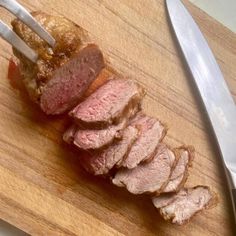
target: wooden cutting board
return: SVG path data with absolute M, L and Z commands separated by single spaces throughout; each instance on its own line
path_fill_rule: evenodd
M 163 0 L 81 0 L 73 1 L 53 0 L 49 1 L 43 0 L 34 1 L 22 0 L 21 3 L 30 10 L 36 10 L 40 9 L 49 13 L 62 14 L 87 30 L 93 39 L 103 48 L 104 52 L 109 58 L 109 63 L 121 73 L 131 76 L 147 89 L 148 93 L 144 101 L 144 110 L 150 115 L 157 117 L 168 124 L 169 130 L 165 141 L 174 147 L 184 144 L 194 145 L 196 151 L 196 155 L 187 185 L 205 184 L 211 186 L 218 193 L 220 200 L 218 206 L 195 217 L 189 224 L 179 227 L 163 221 L 147 196 L 133 196 L 124 190 L 113 186 L 105 180 L 93 177 L 85 173 L 79 166 L 76 152 L 64 145 L 61 138 L 63 132 L 68 124 L 68 120 L 62 117 L 56 118 L 46 117 L 40 110 L 11 87 L 7 78 L 8 61 L 12 54 L 10 46 L 0 39 L 0 113 L 0 217 L 10 223 L 33 235 L 160 235 L 233 235 L 233 217 L 222 167 L 214 139 L 203 108 L 190 75 L 186 69 L 171 30 Z M 232 93 L 236 99 L 236 38 L 234 34 L 185 0 L 184 2 L 202 30 L 214 52 Z M 13 16 L 1 8 L 0 12 L 1 18 L 8 24 Z

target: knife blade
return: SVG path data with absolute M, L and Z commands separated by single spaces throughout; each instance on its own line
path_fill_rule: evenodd
M 227 178 L 230 189 L 230 193 L 232 201 L 235 221 L 236 223 L 236 153 L 234 152 L 236 149 L 236 108 L 235 103 L 225 81 L 221 71 L 213 54 L 206 40 L 190 14 L 180 0 L 166 0 L 167 9 L 172 26 L 181 49 L 200 94 L 212 126 L 218 145 L 224 165 Z

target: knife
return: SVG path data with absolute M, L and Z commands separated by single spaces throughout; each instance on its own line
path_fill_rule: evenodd
M 224 79 L 221 71 L 212 52 L 207 43 L 199 28 L 189 13 L 180 0 L 166 0 L 167 9 L 172 26 L 183 54 L 200 94 L 214 132 L 222 158 L 232 201 L 235 224 L 236 222 L 236 108 L 235 103 Z

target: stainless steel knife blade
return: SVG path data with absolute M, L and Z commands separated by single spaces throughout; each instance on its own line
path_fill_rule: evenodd
M 209 117 L 221 154 L 224 164 L 230 188 L 231 188 L 231 194 L 235 218 L 236 220 L 236 152 L 235 154 L 236 146 L 236 107 L 232 96 L 229 90 L 214 56 L 199 28 L 189 13 L 180 0 L 166 0 L 166 3 L 170 19 L 176 36 L 182 51 L 196 84 Z

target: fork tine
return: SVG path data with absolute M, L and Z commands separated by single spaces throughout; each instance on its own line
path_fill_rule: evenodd
M 0 6 L 4 7 L 5 8 L 11 12 L 16 16 L 23 22 L 28 26 L 43 39 L 51 46 L 54 47 L 55 43 L 55 39 L 36 21 L 27 10 L 16 1 L 14 0 L 0 0 Z
M 23 40 L 4 23 L 0 20 L 0 36 L 8 42 L 19 51 L 23 54 L 30 60 L 35 63 L 37 61 L 38 55 L 38 54 L 33 51 Z

